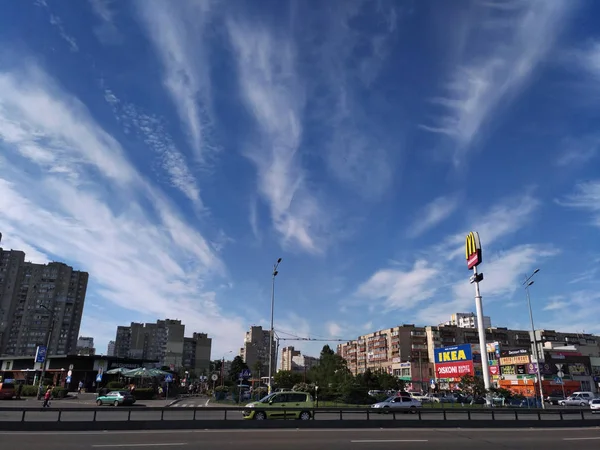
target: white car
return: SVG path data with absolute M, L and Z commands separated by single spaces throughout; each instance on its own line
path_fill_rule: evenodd
M 406 412 L 417 413 L 417 408 L 421 408 L 422 405 L 420 401 L 407 396 L 398 396 L 396 397 L 390 397 L 384 401 L 373 404 L 370 408 L 378 409 L 378 412 L 389 413 L 391 409 L 402 409 Z
M 583 407 L 588 406 L 591 400 L 579 395 L 574 395 L 567 398 L 568 399 L 561 400 L 558 402 L 560 406 L 578 406 Z
M 592 413 L 595 414 L 596 412 L 600 412 L 600 399 L 598 398 L 594 399 L 592 399 L 589 403 L 590 408 Z

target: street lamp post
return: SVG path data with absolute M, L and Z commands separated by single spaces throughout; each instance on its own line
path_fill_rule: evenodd
M 38 386 L 38 398 L 41 397 L 41 392 L 44 378 L 46 369 L 47 361 L 49 354 L 49 348 L 51 343 L 51 339 L 54 327 L 54 312 L 44 305 L 40 304 L 40 307 L 46 310 L 50 313 L 50 325 L 47 338 L 46 345 L 46 356 L 42 364 L 42 369 L 40 378 Z
M 274 329 L 274 301 L 275 279 L 278 273 L 278 267 L 282 260 L 282 258 L 278 258 L 277 262 L 274 265 L 272 275 L 271 305 L 270 335 L 269 344 L 269 364 L 268 387 L 268 393 L 270 394 L 272 391 L 272 378 L 273 372 L 272 368 L 273 362 L 273 351 Z
M 533 276 L 538 273 L 541 269 L 536 269 L 528 278 L 527 275 L 523 284 L 525 288 L 531 324 L 533 342 L 534 356 L 536 360 L 537 376 L 539 385 L 540 393 L 540 397 L 541 405 L 542 409 L 545 409 L 545 405 L 543 397 L 543 383 L 541 375 L 539 352 L 538 350 L 533 315 L 530 297 L 529 288 L 534 283 Z

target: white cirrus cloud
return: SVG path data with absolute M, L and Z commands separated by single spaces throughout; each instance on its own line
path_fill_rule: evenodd
M 434 281 L 440 270 L 433 267 L 423 260 L 415 261 L 414 266 L 408 270 L 394 269 L 383 269 L 376 272 L 365 282 L 358 287 L 355 295 L 363 299 L 379 301 L 386 310 L 407 309 L 412 309 L 421 302 L 432 297 L 436 290 Z
M 596 135 L 591 135 L 578 138 L 567 138 L 563 141 L 561 153 L 556 162 L 556 165 L 562 167 L 574 165 L 581 165 L 595 158 L 600 152 L 600 136 Z
M 237 63 L 239 84 L 243 100 L 258 126 L 259 141 L 246 146 L 246 155 L 256 166 L 258 178 L 258 190 L 262 198 L 269 206 L 274 227 L 286 243 L 294 244 L 310 253 L 321 253 L 326 245 L 321 236 L 325 228 L 328 215 L 318 199 L 311 194 L 298 152 L 302 137 L 301 118 L 305 102 L 305 89 L 296 74 L 293 43 L 286 39 L 275 37 L 259 24 L 251 24 L 240 21 L 227 21 L 227 28 Z
M 591 180 L 593 181 L 582 182 L 576 185 L 575 192 L 566 196 L 561 199 L 557 200 L 557 203 L 565 207 L 583 210 L 591 213 L 593 222 L 594 225 L 600 227 L 600 180 Z
M 578 3 L 568 0 L 558 0 L 554 1 L 538 0 L 526 1 L 514 0 L 501 3 L 488 2 L 476 6 L 479 15 L 463 27 L 452 24 L 453 30 L 467 30 L 463 42 L 464 47 L 450 82 L 446 86 L 447 96 L 434 99 L 434 103 L 444 108 L 447 112 L 436 125 L 422 125 L 426 130 L 447 135 L 456 141 L 460 152 L 465 152 L 481 132 L 483 126 L 490 123 L 492 117 L 524 88 L 537 68 L 544 60 L 552 48 L 559 33 L 569 16 L 569 12 Z
M 137 315 L 185 319 L 188 330 L 208 332 L 220 346 L 237 345 L 245 329 L 240 318 L 222 313 L 214 291 L 208 286 L 212 279 L 224 276 L 226 270 L 219 255 L 206 238 L 184 220 L 162 193 L 140 175 L 125 155 L 120 143 L 99 126 L 81 102 L 59 88 L 39 69 L 30 68 L 20 71 L 0 70 L 0 89 L 4 93 L 0 100 L 0 146 L 2 150 L 0 181 L 0 225 L 7 245 L 26 250 L 41 262 L 58 258 L 90 273 L 90 290 L 107 305 L 128 309 Z
M 409 237 L 416 237 L 429 230 L 448 218 L 456 209 L 459 203 L 457 196 L 441 196 L 433 200 L 421 209 L 409 230 Z
M 208 61 L 210 57 L 207 46 L 202 44 L 207 37 L 206 25 L 211 17 L 216 1 L 184 2 L 166 2 L 158 0 L 141 0 L 137 2 L 140 18 L 146 29 L 149 38 L 155 47 L 164 72 L 163 82 L 169 93 L 187 133 L 196 157 L 200 162 L 206 162 L 215 149 L 211 142 L 210 134 L 212 125 L 211 112 L 211 85 Z

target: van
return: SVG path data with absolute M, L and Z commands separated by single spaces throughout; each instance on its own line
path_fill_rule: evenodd
M 12 380 L 6 380 L 2 382 L 0 382 L 0 399 L 10 400 L 11 399 L 15 396 L 15 388 L 14 381 Z
M 596 398 L 596 394 L 592 392 L 588 391 L 576 391 L 578 392 L 573 392 L 570 397 L 575 397 L 582 398 L 589 401 L 590 400 Z
M 304 392 L 289 391 L 287 392 L 277 392 L 269 395 L 258 401 L 247 404 L 245 409 L 242 413 L 243 418 L 249 420 L 260 420 L 281 418 L 282 419 L 291 418 L 303 420 L 310 420 L 312 416 L 312 411 L 314 408 L 314 402 L 311 395 Z M 286 411 L 281 409 L 288 408 L 294 409 L 291 411 Z

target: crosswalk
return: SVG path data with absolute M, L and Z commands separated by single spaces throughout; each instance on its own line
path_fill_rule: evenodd
M 198 402 L 194 402 L 192 403 L 183 401 L 178 403 L 171 405 L 171 407 L 184 408 L 198 408 L 207 407 L 208 405 L 208 401 Z

